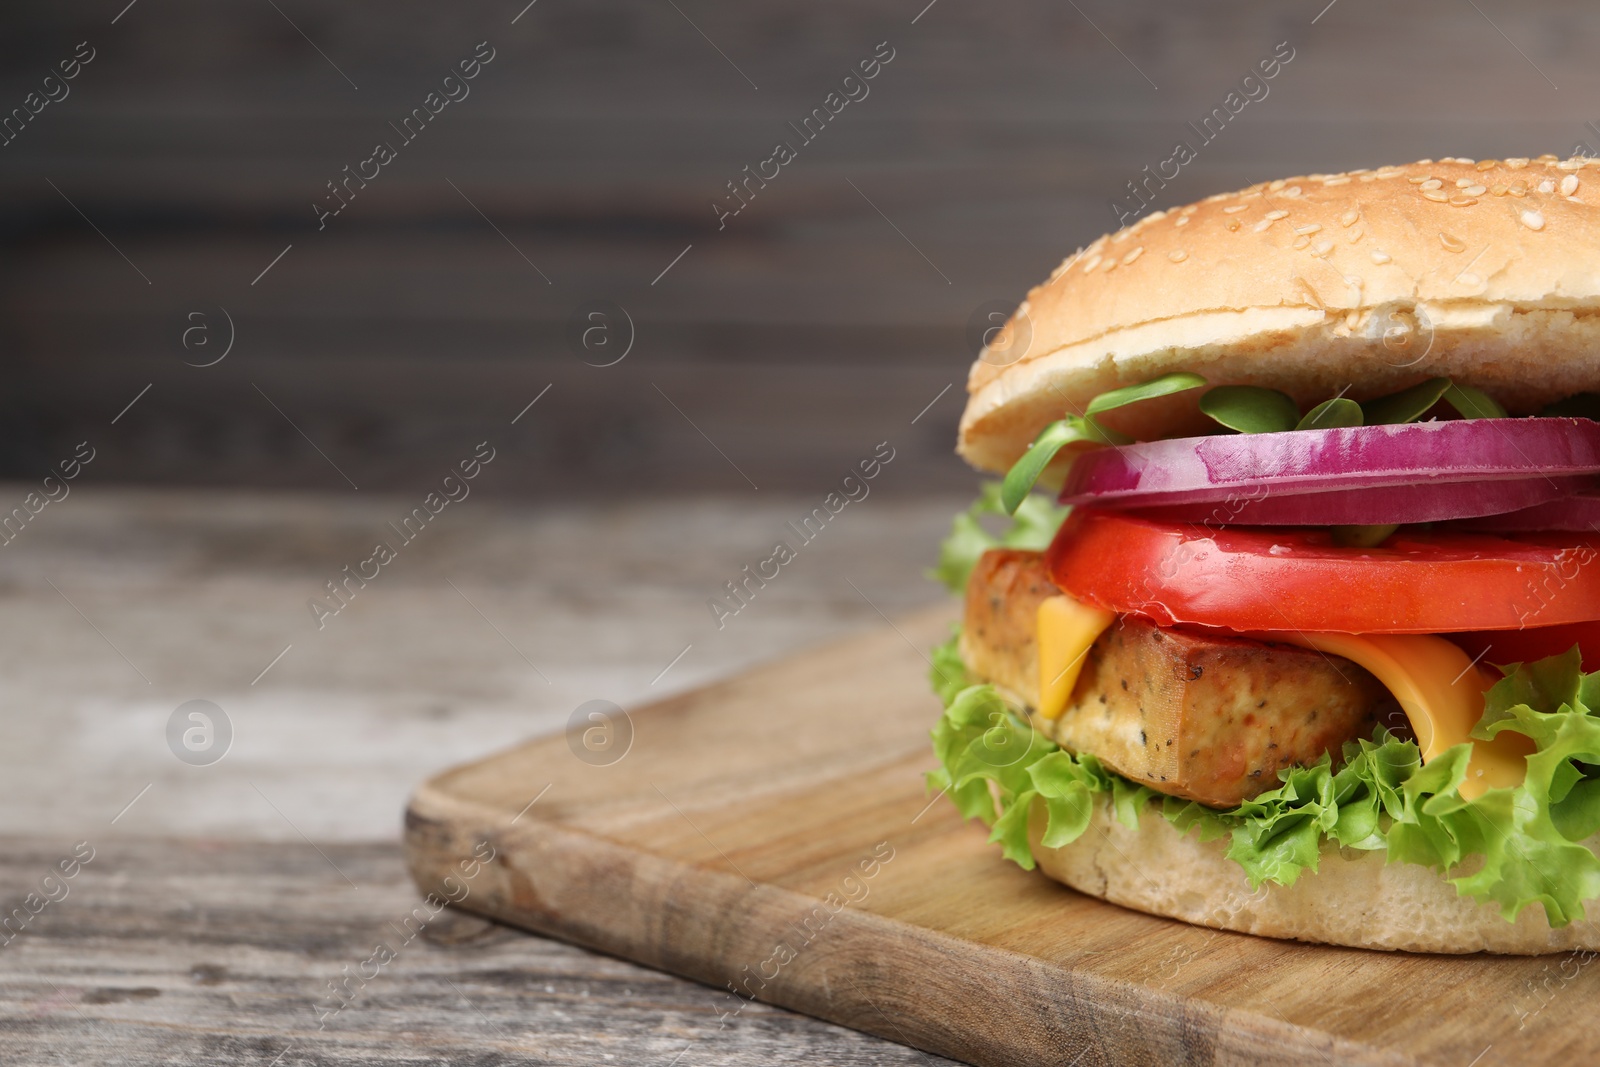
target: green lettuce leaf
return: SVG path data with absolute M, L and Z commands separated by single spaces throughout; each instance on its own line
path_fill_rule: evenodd
M 930 680 L 941 701 L 948 707 L 960 692 L 975 684 L 969 675 L 959 650 L 959 624 L 952 626 L 955 636 L 934 649 L 930 661 Z
M 1017 509 L 1014 515 L 1007 515 L 1001 501 L 1001 483 L 985 482 L 976 502 L 953 519 L 951 530 L 941 545 L 938 565 L 927 572 L 927 576 L 942 583 L 953 593 L 959 595 L 964 592 L 970 572 L 984 551 L 997 547 L 1037 550 L 1046 549 L 1070 509 L 1055 506 L 1047 497 L 1031 493 Z M 998 535 L 989 532 L 981 521 L 990 515 L 1006 520 L 1004 531 Z
M 1022 457 L 1011 467 L 1001 484 L 1000 499 L 1005 513 L 1012 514 L 1029 498 L 1035 484 L 1058 453 L 1069 444 L 1085 442 L 1101 445 L 1120 445 L 1132 443 L 1131 437 L 1101 427 L 1091 418 L 1069 415 L 1043 427 Z
M 1302 430 L 1309 429 L 1325 429 L 1362 426 L 1364 417 L 1362 410 L 1358 403 L 1343 397 L 1336 397 L 1314 406 L 1299 422 L 1294 428 Z
M 1000 498 L 1007 513 L 1014 513 L 1030 494 L 1035 483 L 1058 453 L 1069 444 L 1084 441 L 1099 445 L 1123 445 L 1133 443 L 1134 438 L 1104 426 L 1096 419 L 1097 415 L 1142 401 L 1189 390 L 1205 385 L 1207 381 L 1199 375 L 1187 372 L 1173 372 L 1153 379 L 1101 393 L 1089 402 L 1082 415 L 1071 414 L 1042 428 L 1029 448 L 1008 472 L 1003 481 Z
M 1541 905 L 1552 927 L 1584 916 L 1584 902 L 1600 896 L 1600 860 L 1582 841 L 1600 830 L 1600 672 L 1583 675 L 1577 650 L 1533 664 L 1513 665 L 1486 696 L 1486 709 L 1475 736 L 1491 737 L 1508 730 L 1531 739 L 1526 780 L 1519 787 L 1491 789 L 1469 802 L 1458 791 L 1467 771 L 1471 745 L 1456 745 L 1423 767 L 1418 747 L 1379 728 L 1372 738 L 1345 745 L 1337 765 L 1330 758 L 1280 771 L 1280 786 L 1226 811 L 1156 793 L 1113 772 L 1093 756 L 1072 754 L 1038 733 L 991 686 L 970 683 L 953 638 L 934 652 L 934 683 L 947 709 L 931 734 L 940 766 L 927 775 L 929 788 L 948 791 L 964 816 L 982 819 L 1008 859 L 1033 869 L 1027 822 L 1035 802 L 1045 806 L 1045 847 L 1066 845 L 1087 831 L 1095 802 L 1109 796 L 1118 820 L 1133 829 L 1141 818 L 1160 817 L 1203 840 L 1227 839 L 1226 855 L 1244 870 L 1253 888 L 1268 882 L 1290 886 L 1307 870 L 1315 872 L 1326 844 L 1386 853 L 1386 861 L 1415 863 L 1434 868 L 1465 896 L 1496 905 L 1509 922 L 1529 906 Z
M 1203 395 L 1199 403 L 1200 410 L 1222 426 L 1243 433 L 1281 432 L 1295 429 L 1302 418 L 1294 399 L 1280 391 L 1256 386 L 1224 385 L 1212 388 Z
M 1449 377 L 1436 377 L 1389 395 L 1361 403 L 1365 425 L 1400 424 L 1414 422 L 1435 405 L 1453 384 Z
M 1445 390 L 1444 399 L 1464 418 L 1470 419 L 1493 418 L 1506 418 L 1509 414 L 1500 403 L 1481 390 L 1471 386 L 1453 383 Z

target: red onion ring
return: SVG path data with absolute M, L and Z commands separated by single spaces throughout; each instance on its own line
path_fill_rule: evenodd
M 1600 526 L 1483 526 L 1506 517 L 1562 506 L 1576 493 L 1596 487 L 1594 478 L 1586 476 L 1541 477 L 1477 482 L 1431 482 L 1408 485 L 1285 494 L 1266 493 L 1252 499 L 1251 492 L 1237 492 L 1219 501 L 1129 509 L 1134 514 L 1163 521 L 1224 525 L 1367 525 L 1424 523 L 1491 515 L 1472 524 L 1473 529 L 1520 530 L 1565 528 L 1600 531 Z M 1600 499 L 1594 499 L 1594 518 L 1600 524 Z
M 1183 438 L 1099 449 L 1081 454 L 1074 463 L 1060 498 L 1064 504 L 1146 509 L 1183 508 L 1182 516 L 1197 514 L 1191 505 L 1211 505 L 1197 521 L 1208 521 L 1218 504 L 1227 509 L 1248 498 L 1231 522 L 1262 524 L 1369 524 L 1473 518 L 1545 505 L 1563 496 L 1592 487 L 1600 468 L 1600 423 L 1572 417 L 1468 420 Z
M 1600 532 L 1600 492 L 1590 490 L 1504 514 L 1496 514 L 1462 524 L 1462 528 L 1496 532 Z

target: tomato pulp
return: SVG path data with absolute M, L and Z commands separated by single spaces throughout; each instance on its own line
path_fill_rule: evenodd
M 1325 529 L 1210 527 L 1152 520 L 1112 511 L 1077 508 L 1049 547 L 1048 563 L 1057 586 L 1075 597 L 1109 610 L 1146 616 L 1162 626 L 1195 625 L 1242 631 L 1291 630 L 1361 634 L 1508 631 L 1561 626 L 1600 620 L 1600 536 L 1581 534 L 1534 534 L 1507 536 L 1459 533 L 1398 533 L 1376 549 L 1336 546 Z

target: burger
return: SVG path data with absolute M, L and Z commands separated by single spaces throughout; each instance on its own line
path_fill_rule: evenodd
M 1600 218 L 1600 159 L 1447 160 L 1271 181 L 1149 216 L 1072 254 L 988 338 L 970 374 L 957 452 L 998 477 L 955 523 L 934 573 L 966 599 L 959 631 L 931 657 L 933 685 L 944 703 L 929 786 L 987 825 L 1005 857 L 1087 894 L 1159 916 L 1252 934 L 1366 948 L 1446 953 L 1600 951 L 1600 683 Z

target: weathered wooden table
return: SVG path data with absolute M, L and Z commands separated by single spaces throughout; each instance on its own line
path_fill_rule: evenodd
M 570 1064 L 923 1063 L 931 1056 L 759 1004 L 722 1026 L 714 990 L 464 916 L 440 915 L 388 962 L 371 962 L 378 940 L 394 941 L 420 899 L 405 875 L 396 839 L 408 790 L 433 769 L 563 725 L 580 702 L 601 697 L 629 707 L 940 598 L 920 573 L 959 499 L 896 500 L 880 493 L 851 506 L 720 630 L 705 602 L 816 501 L 756 495 L 652 504 L 535 507 L 473 497 L 450 508 L 319 629 L 306 601 L 370 547 L 413 502 L 397 498 L 99 490 L 85 485 L 44 511 L 0 553 L 0 662 L 6 698 L 0 729 L 0 902 L 13 927 L 0 930 L 0 1061 L 9 1064 Z M 214 745 L 231 726 L 227 756 L 205 766 L 178 759 L 167 737 L 175 709 L 193 699 L 210 701 Z

